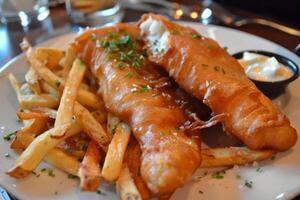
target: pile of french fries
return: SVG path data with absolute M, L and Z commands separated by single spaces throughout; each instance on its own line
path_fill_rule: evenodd
M 21 84 L 13 74 L 9 74 L 9 79 L 17 95 L 20 110 L 16 115 L 24 123 L 24 127 L 16 133 L 10 147 L 15 150 L 22 150 L 21 154 L 7 174 L 15 178 L 24 178 L 34 171 L 43 160 L 72 175 L 79 177 L 81 191 L 95 191 L 99 188 L 101 177 L 111 183 L 116 183 L 118 193 L 121 199 L 149 199 L 151 195 L 140 174 L 140 159 L 142 154 L 138 143 L 132 134 L 129 126 L 118 118 L 107 111 L 104 107 L 103 101 L 96 93 L 99 87 L 83 62 L 77 58 L 71 44 L 65 52 L 59 49 L 41 47 L 33 48 L 25 39 L 22 44 L 22 48 L 26 55 L 30 67 L 25 76 L 25 82 Z M 202 163 L 200 167 L 224 167 L 249 163 L 269 158 L 273 155 L 274 151 L 255 151 L 242 147 L 231 147 L 227 148 L 208 148 L 202 150 Z M 83 148 L 77 148 L 80 143 Z

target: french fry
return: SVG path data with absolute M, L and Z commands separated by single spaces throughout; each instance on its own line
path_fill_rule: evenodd
M 58 98 L 62 97 L 61 96 L 61 93 L 56 89 L 46 82 L 47 81 L 41 80 L 40 83 L 41 87 L 44 92 L 54 96 Z
M 38 95 L 32 94 L 26 94 L 26 95 L 22 93 L 20 84 L 19 82 L 13 74 L 9 74 L 8 77 L 10 81 L 10 82 L 14 89 L 17 95 L 19 106 L 24 109 L 28 109 L 39 106 L 44 107 L 56 108 L 57 107 L 59 103 L 58 99 L 48 94 L 42 94 Z
M 42 94 L 38 95 L 32 94 L 34 95 L 21 95 L 19 98 L 19 106 L 23 109 L 30 109 L 36 107 L 44 107 L 53 108 L 57 108 L 59 104 L 59 100 L 55 97 L 51 95 L 47 94 Z
M 29 85 L 32 91 L 34 91 L 35 94 L 41 94 L 42 92 L 41 88 L 39 83 L 38 76 L 32 67 L 31 66 L 25 75 L 25 79 L 26 81 Z
M 105 123 L 107 119 L 107 113 L 104 109 L 102 110 L 98 109 L 100 110 L 96 110 L 92 112 L 93 117 L 101 124 Z
M 107 115 L 107 131 L 111 137 L 114 133 L 115 133 L 117 125 L 120 123 L 120 119 L 109 112 Z
M 86 152 L 78 172 L 78 176 L 80 179 L 80 187 L 82 191 L 96 191 L 100 184 L 100 176 L 101 178 L 100 165 L 99 165 L 101 158 L 101 152 L 97 143 L 91 140 L 89 144 Z
M 142 197 L 137 188 L 132 178 L 129 170 L 126 163 L 123 163 L 122 169 L 119 177 L 117 181 L 116 182 L 117 193 L 119 194 L 121 200 L 126 200 L 131 199 L 138 200 L 142 200 Z
M 108 148 L 108 149 L 103 166 L 102 173 L 103 178 L 106 180 L 111 182 L 117 180 L 121 171 L 124 157 L 126 150 L 130 137 L 130 133 L 131 131 L 129 127 L 126 123 L 119 123 L 116 129 L 116 131 Z
M 26 120 L 40 118 L 48 118 L 48 116 L 47 115 L 43 113 L 31 112 L 18 112 L 16 113 L 19 119 L 22 120 Z
M 127 165 L 135 184 L 143 200 L 145 200 L 150 199 L 151 195 L 150 191 L 149 190 L 146 185 L 141 176 L 140 170 L 141 166 L 141 155 L 142 153 L 139 145 L 137 141 L 134 137 L 131 137 L 130 140 L 129 144 L 127 148 L 126 157 Z
M 41 113 L 49 117 L 49 118 L 56 119 L 57 113 L 57 111 L 53 109 L 45 107 L 37 107 L 30 109 L 34 112 Z
M 70 44 L 68 48 L 69 49 L 67 49 L 64 63 L 63 72 L 64 78 L 66 79 L 72 66 L 72 64 L 76 57 L 76 55 L 74 51 L 74 50 Z
M 270 158 L 274 155 L 275 151 L 271 150 L 251 150 L 245 147 L 229 147 L 227 148 L 216 148 L 202 149 L 202 159 L 201 168 L 223 167 L 237 165 L 242 165 L 256 161 L 264 160 L 265 159 Z
M 55 121 L 54 127 L 60 126 L 63 125 L 70 125 L 72 121 L 74 105 L 79 87 L 84 75 L 85 69 L 86 68 L 84 64 L 82 64 L 80 60 L 76 59 L 69 74 L 61 99 L 59 107 L 57 113 L 57 117 Z M 53 132 L 52 137 L 62 137 L 65 132 Z
M 30 47 L 27 51 L 27 55 L 29 62 L 30 60 L 31 65 L 39 76 L 43 79 L 53 87 L 58 89 L 59 91 L 63 91 L 65 83 L 64 80 L 55 74 L 49 69 L 46 67 L 39 61 L 35 58 L 31 48 Z M 85 106 L 95 109 L 103 108 L 103 102 L 96 95 L 91 92 L 87 90 L 83 90 L 81 87 L 78 92 L 77 99 L 77 100 Z
M 43 119 L 39 118 L 41 119 L 27 120 L 23 121 L 25 125 L 25 127 L 19 131 L 18 131 L 14 140 L 11 146 L 18 144 L 23 145 L 19 148 L 15 148 L 18 149 L 24 149 L 34 140 L 35 134 L 39 134 L 45 129 L 47 121 L 46 119 Z M 45 155 L 44 160 L 49 163 L 56 167 L 65 171 L 70 174 L 77 175 L 79 167 L 79 163 L 77 159 L 72 156 L 69 155 L 61 150 L 57 148 L 53 148 L 55 149 L 52 149 Z M 19 175 L 18 171 L 14 172 L 15 173 L 10 176 L 22 178 L 30 173 L 30 171 L 19 169 L 19 170 L 23 176 L 19 176 Z
M 47 67 L 50 69 L 52 69 L 58 66 L 59 66 L 59 62 L 64 56 L 64 52 L 58 49 L 45 47 L 39 47 L 35 49 L 35 55 L 37 59 L 43 63 Z
M 54 148 L 61 142 L 67 138 L 78 133 L 82 130 L 80 126 L 75 122 L 73 122 L 71 126 L 67 125 L 63 125 L 50 129 L 42 134 L 35 138 L 21 155 L 17 160 L 13 168 L 12 168 L 6 173 L 14 177 L 19 178 L 24 177 L 29 174 L 26 172 L 30 172 L 36 168 L 43 158 L 50 150 Z M 66 132 L 66 134 L 62 137 L 58 139 L 56 138 L 54 139 L 50 136 L 54 133 L 52 132 Z
M 38 135 L 45 131 L 46 129 L 47 118 L 37 118 L 39 119 L 25 120 L 23 122 L 25 126 L 22 129 L 17 132 L 15 137 L 13 141 L 10 146 L 13 149 L 25 149 L 31 142 L 34 138 L 34 134 Z
M 89 111 L 79 103 L 75 101 L 74 110 L 74 114 L 76 118 L 83 128 L 86 134 L 93 140 L 106 152 L 110 141 L 110 137 L 109 136 L 103 128 L 101 124 L 97 121 Z

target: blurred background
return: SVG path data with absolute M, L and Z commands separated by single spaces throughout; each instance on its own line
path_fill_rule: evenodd
M 165 15 L 174 20 L 181 20 L 197 22 L 204 24 L 213 24 L 231 27 L 266 38 L 280 44 L 293 51 L 300 42 L 300 18 L 299 16 L 300 0 L 287 0 L 283 1 L 275 0 L 245 0 L 241 1 L 233 0 L 177 0 L 173 1 L 161 0 L 22 0 L 0 0 L 0 67 L 8 61 L 21 52 L 19 45 L 23 37 L 26 37 L 34 44 L 40 43 L 50 38 L 72 31 L 77 31 L 81 28 L 89 26 L 98 26 L 105 25 L 121 21 L 126 22 L 138 20 L 143 13 L 148 12 L 154 12 Z M 283 29 L 285 32 L 274 29 L 269 27 L 270 25 L 277 26 L 273 22 L 281 24 L 281 27 L 274 27 Z M 268 23 L 269 26 L 259 25 L 257 23 L 264 24 Z

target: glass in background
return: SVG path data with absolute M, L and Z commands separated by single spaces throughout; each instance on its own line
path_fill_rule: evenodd
M 27 26 L 31 23 L 35 21 L 42 21 L 48 17 L 49 16 L 48 1 L 49 0 L 0 0 L 0 21 L 5 24 L 12 22 L 20 22 L 23 26 Z
M 66 8 L 72 22 L 81 26 L 94 26 L 115 23 L 121 21 L 124 15 L 124 12 L 121 6 L 121 4 L 120 0 L 66 0 Z

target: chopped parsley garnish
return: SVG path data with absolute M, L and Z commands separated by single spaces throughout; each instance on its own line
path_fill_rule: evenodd
M 238 179 L 241 179 L 241 176 L 240 175 L 236 175 L 237 180 Z
M 271 160 L 275 160 L 276 158 L 276 156 L 274 154 L 271 158 Z
M 263 171 L 262 168 L 258 167 L 256 170 L 256 172 L 257 172 L 261 173 Z
M 14 135 L 18 132 L 16 131 L 14 132 L 12 132 L 7 134 L 3 136 L 3 139 L 7 141 L 10 141 L 13 136 L 16 136 Z
M 223 179 L 225 174 L 225 171 L 218 171 L 212 174 L 212 178 L 219 179 Z
M 113 136 L 116 132 L 116 127 L 115 127 L 111 129 L 111 133 Z
M 131 72 L 126 72 L 124 76 L 127 78 L 131 78 L 135 76 L 135 73 Z
M 89 146 L 85 143 L 80 143 L 76 145 L 76 150 L 81 151 L 86 151 L 88 147 Z
M 160 133 L 160 136 L 165 136 L 165 134 L 162 130 Z
M 55 83 L 56 87 L 59 87 L 61 84 L 62 83 L 58 80 L 56 80 Z
M 96 194 L 97 193 L 99 195 L 104 195 L 106 194 L 101 191 L 102 190 L 97 190 Z
M 124 67 L 124 62 L 118 62 L 117 65 L 117 67 L 121 69 L 122 68 Z
M 245 181 L 244 185 L 249 188 L 252 188 L 253 186 L 253 182 L 248 180 L 245 180 Z
M 126 63 L 130 66 L 135 68 L 139 68 L 142 66 L 143 62 L 147 62 L 143 54 L 144 52 L 141 50 L 137 49 L 137 47 L 132 39 L 129 35 L 123 35 L 116 33 L 109 33 L 107 38 L 105 40 L 99 41 L 97 45 L 95 46 L 103 48 L 106 52 L 110 53 L 110 58 L 114 60 L 114 59 L 119 63 Z M 117 64 L 117 67 L 122 67 L 121 64 Z
M 45 168 L 41 169 L 41 172 L 43 172 L 47 170 L 48 169 Z
M 179 33 L 176 29 L 172 29 L 171 32 L 172 35 L 178 35 Z
M 94 42 L 96 42 L 97 39 L 95 34 L 93 32 L 91 35 L 91 40 Z
M 36 175 L 38 174 L 34 171 L 30 172 L 34 175 Z
M 225 46 L 222 48 L 226 51 L 228 51 L 228 47 L 226 46 Z
M 148 85 L 140 85 L 142 86 L 137 87 L 139 86 L 134 86 L 131 90 L 131 92 L 136 93 L 143 93 L 151 90 L 152 88 Z
M 68 174 L 68 179 L 76 179 L 77 177 L 77 176 L 70 174 Z
M 215 47 L 211 45 L 206 46 L 209 48 L 207 49 L 213 49 Z
M 197 34 L 192 34 L 192 38 L 197 39 L 201 39 L 203 37 L 201 35 Z
M 52 169 L 48 169 L 48 176 L 53 177 L 55 177 L 55 175 Z
M 8 158 L 9 157 L 11 157 L 9 153 L 5 153 L 4 156 Z

